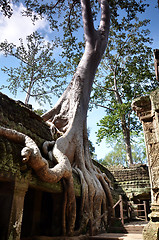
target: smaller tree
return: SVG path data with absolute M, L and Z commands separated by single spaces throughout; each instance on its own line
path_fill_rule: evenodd
M 25 104 L 29 104 L 30 97 L 34 97 L 39 104 L 48 102 L 50 103 L 51 96 L 49 94 L 54 93 L 52 94 L 58 95 L 60 89 L 63 90 L 62 87 L 65 83 L 65 71 L 62 67 L 62 62 L 57 62 L 53 56 L 56 45 L 56 43 L 51 43 L 46 41 L 38 32 L 35 32 L 30 35 L 26 37 L 26 45 L 23 40 L 24 39 L 20 39 L 20 46 L 17 46 L 12 43 L 8 43 L 7 40 L 0 44 L 0 49 L 6 56 L 10 55 L 16 58 L 20 61 L 18 67 L 5 67 L 0 70 L 9 75 L 7 81 L 10 85 L 2 85 L 1 88 L 8 88 L 12 94 L 16 96 L 19 88 L 26 93 Z
M 133 99 L 155 89 L 158 84 L 155 79 L 154 71 L 153 56 L 152 49 L 148 46 L 153 42 L 149 37 L 149 30 L 145 28 L 149 22 L 149 20 L 140 21 L 137 17 L 131 19 L 124 17 L 121 20 L 121 24 L 112 27 L 109 38 L 108 47 L 106 53 L 100 66 L 96 83 L 94 87 L 94 94 L 91 101 L 97 106 L 104 107 L 106 115 L 100 120 L 99 124 L 100 128 L 97 135 L 99 143 L 104 137 L 107 142 L 119 141 L 122 135 L 124 140 L 128 164 L 132 164 L 133 162 L 131 146 L 131 139 L 134 133 L 136 134 L 141 131 L 141 125 L 131 108 L 132 99 Z
M 120 142 L 116 143 L 112 151 L 109 152 L 104 158 L 105 159 L 101 159 L 98 161 L 107 167 L 114 166 L 119 166 L 117 165 L 124 166 L 128 166 L 124 141 L 123 142 L 122 137 Z M 147 160 L 146 155 L 146 150 L 144 141 L 143 136 L 139 137 L 136 142 L 135 139 L 131 145 L 132 150 L 133 162 L 137 164 L 146 164 Z

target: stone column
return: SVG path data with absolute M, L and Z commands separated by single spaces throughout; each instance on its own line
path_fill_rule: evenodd
M 151 188 L 151 211 L 152 211 L 149 215 L 150 220 L 146 227 L 144 229 L 143 234 L 144 240 L 158 240 L 159 238 L 159 90 L 156 90 L 149 95 L 151 96 L 142 97 L 135 99 L 132 104 L 133 109 L 135 110 L 139 118 L 142 123 L 144 134 L 148 163 L 150 180 Z
M 13 196 L 12 204 L 11 208 L 11 212 L 9 224 L 8 236 L 8 240 L 20 240 L 21 228 L 23 213 L 24 200 L 26 192 L 28 188 L 28 182 L 27 182 L 23 179 L 20 180 L 16 179 L 15 182 Z

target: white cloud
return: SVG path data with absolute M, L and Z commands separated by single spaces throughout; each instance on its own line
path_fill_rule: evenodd
M 0 16 L 0 42 L 4 41 L 6 39 L 10 42 L 15 43 L 13 44 L 19 45 L 19 38 L 23 38 L 23 40 L 29 35 L 33 32 L 37 30 L 41 30 L 45 29 L 49 30 L 49 26 L 48 23 L 45 18 L 40 20 L 37 20 L 34 25 L 30 17 L 22 16 L 21 12 L 24 10 L 24 6 L 21 4 L 18 6 L 13 6 L 13 14 L 10 18 L 4 17 L 1 13 Z

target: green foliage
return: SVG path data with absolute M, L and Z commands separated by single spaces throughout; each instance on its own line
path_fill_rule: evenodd
M 125 137 L 124 136 L 122 125 L 122 116 L 125 116 L 126 121 L 126 125 L 132 134 L 137 134 L 142 130 L 142 126 L 138 119 L 138 117 L 132 112 L 131 111 L 131 101 L 130 101 L 126 104 L 114 104 L 114 108 L 112 112 L 106 112 L 107 115 L 106 115 L 96 124 L 100 127 L 97 133 L 97 142 L 99 143 L 103 140 L 101 139 L 105 139 L 107 143 L 109 143 L 113 141 L 120 140 L 121 137 Z M 112 105 L 113 107 L 113 102 Z
M 48 1 L 26 0 L 24 1 L 18 0 L 12 2 L 15 4 L 22 3 L 27 8 L 23 11 L 22 15 L 30 16 L 34 22 L 41 17 L 45 17 L 49 21 L 51 30 L 55 33 L 54 35 L 59 38 L 59 43 L 61 47 L 62 51 L 61 55 L 64 61 L 65 67 L 67 70 L 68 75 L 73 73 L 78 63 L 81 58 L 84 47 L 84 41 L 83 34 L 81 34 L 81 29 L 83 25 L 82 21 L 81 8 L 80 0 L 56 0 Z M 125 0 L 121 1 L 115 0 L 111 0 L 109 1 L 111 12 L 111 26 L 116 26 L 116 28 L 120 28 L 119 17 L 121 12 L 130 20 L 134 18 L 138 12 L 144 12 L 147 5 L 145 0 L 131 0 L 133 1 Z M 6 0 L 2 0 L 0 3 L 0 7 L 4 15 L 11 16 L 13 12 L 12 4 Z M 94 20 L 98 20 L 99 13 L 99 4 L 97 0 L 91 0 L 92 13 Z M 99 23 L 98 21 L 95 23 L 96 27 Z
M 96 159 L 95 150 L 95 146 L 94 148 L 93 144 L 91 140 L 87 140 L 89 141 L 89 148 L 90 154 L 93 159 Z
M 81 12 L 80 1 L 72 0 L 73 1 L 69 1 L 69 7 L 67 7 L 65 12 L 65 16 L 64 20 L 61 25 L 63 27 L 62 30 L 64 34 L 63 37 L 60 42 L 61 42 L 62 53 L 61 55 L 62 57 L 67 59 L 65 63 L 65 65 L 67 69 L 69 74 L 72 74 L 76 68 L 81 58 L 84 47 L 83 38 L 84 40 L 83 35 L 79 34 L 79 30 L 80 31 L 82 26 L 81 17 Z M 145 4 L 146 0 L 134 0 L 130 2 L 130 1 L 126 0 L 122 1 L 115 0 L 111 0 L 109 1 L 111 13 L 111 26 L 114 26 L 119 29 L 121 25 L 120 20 L 119 22 L 121 12 L 128 18 L 126 19 L 132 20 L 136 15 L 136 14 L 140 12 L 140 13 L 144 12 L 148 4 Z M 99 12 L 99 5 L 97 0 L 93 0 L 91 1 L 92 9 L 92 14 L 94 18 L 94 20 L 98 20 Z M 67 1 L 65 1 L 65 4 L 67 4 Z M 94 25 L 97 25 L 96 21 Z
M 3 16 L 11 17 L 11 16 L 13 12 L 13 10 L 11 6 L 11 2 L 8 0 L 1 0 L 0 3 L 0 11 L 5 15 Z
M 90 130 L 88 127 L 87 131 L 88 139 L 89 146 L 89 150 L 91 157 L 91 158 L 96 159 L 97 155 L 96 157 L 95 151 L 95 148 L 92 142 L 89 138 L 90 134 Z
M 0 49 L 6 56 L 10 55 L 13 56 L 19 60 L 19 66 L 7 68 L 7 67 L 0 69 L 9 76 L 7 80 L 8 84 L 7 86 L 1 86 L 1 89 L 5 87 L 9 89 L 12 94 L 16 96 L 19 89 L 26 93 L 26 99 L 25 103 L 28 104 L 30 96 L 34 98 L 40 104 L 45 103 L 48 101 L 51 105 L 51 95 L 49 94 L 59 95 L 65 83 L 65 75 L 66 75 L 61 63 L 54 59 L 54 50 L 56 46 L 56 42 L 54 43 L 46 42 L 44 38 L 37 32 L 34 33 L 26 37 L 26 44 L 24 44 L 24 40 L 20 39 L 20 45 L 16 47 L 13 43 L 9 43 L 6 41 L 0 44 Z
M 119 140 L 115 145 L 112 151 L 107 154 L 104 159 L 100 159 L 99 162 L 108 167 L 111 166 L 119 166 L 117 165 L 124 166 L 128 166 L 126 155 L 125 146 L 123 145 L 125 145 L 123 140 Z M 144 140 L 142 135 L 141 137 L 138 137 L 136 141 L 133 141 L 132 146 L 132 151 L 133 159 L 134 163 L 139 164 L 146 164 L 147 161 L 146 156 L 146 152 Z
M 131 163 L 133 162 L 131 152 L 131 136 L 134 134 L 138 134 L 141 130 L 141 125 L 136 115 L 131 108 L 131 104 L 133 99 L 139 96 L 147 94 L 158 87 L 158 82 L 156 81 L 154 67 L 153 52 L 150 46 L 153 40 L 149 38 L 149 31 L 147 27 L 149 20 L 141 20 L 131 12 L 131 14 L 125 15 L 122 13 L 123 17 L 119 16 L 118 21 L 112 24 L 111 27 L 109 37 L 108 46 L 99 68 L 94 86 L 91 103 L 98 107 L 103 107 L 105 110 L 105 115 L 97 125 L 100 127 L 97 134 L 98 142 L 105 138 L 107 143 L 118 140 L 122 137 L 125 143 L 125 148 L 127 152 L 127 160 Z
M 136 17 L 139 13 L 143 13 L 148 5 L 145 0 L 122 0 L 124 1 L 113 0 L 109 1 L 111 13 L 111 26 L 112 28 L 110 34 L 109 47 L 106 53 L 107 57 L 107 63 L 103 62 L 101 65 L 102 71 L 99 71 L 101 80 L 97 88 L 94 88 L 94 99 L 93 99 L 97 106 L 102 104 L 106 110 L 106 115 L 109 116 L 113 111 L 112 122 L 109 117 L 109 128 L 117 130 L 117 136 L 121 132 L 118 125 L 125 122 L 127 123 L 127 129 L 129 129 L 132 125 L 137 126 L 136 118 L 131 117 L 130 104 L 134 90 L 140 95 L 146 87 L 141 91 L 142 86 L 141 79 L 145 79 L 147 88 L 146 92 L 150 90 L 149 83 L 151 76 L 147 67 L 150 62 L 150 49 L 145 50 L 145 44 L 151 41 L 145 37 L 148 33 L 146 30 L 138 31 L 139 25 L 142 27 L 146 25 L 147 21 L 137 23 Z M 83 25 L 81 15 L 81 5 L 79 0 L 61 0 L 45 1 L 27 0 L 22 2 L 26 8 L 22 14 L 32 17 L 33 21 L 44 16 L 49 21 L 51 29 L 58 40 L 58 44 L 61 48 L 62 63 L 58 64 L 54 62 L 53 66 L 58 66 L 62 73 L 64 70 L 64 76 L 72 74 L 75 70 L 82 55 L 84 45 L 83 36 L 80 32 Z M 94 20 L 98 20 L 99 12 L 99 1 L 95 0 L 91 0 L 92 13 Z M 7 15 L 5 11 L 5 3 L 11 6 L 8 1 L 2 1 L 0 4 L 5 15 Z M 8 9 L 11 15 L 13 10 L 8 8 Z M 116 79 L 115 88 L 114 87 L 114 79 Z M 13 69 L 9 74 L 13 75 Z M 100 23 L 95 22 L 95 26 Z M 142 55 L 140 50 L 144 50 Z M 116 102 L 117 98 L 121 100 Z M 16 4 L 21 1 L 17 0 Z M 146 74 L 148 78 L 144 78 Z M 38 100 L 41 101 L 41 96 Z M 107 75 L 104 74 L 106 70 Z M 125 108 L 127 111 L 123 112 Z M 141 62 L 142 66 L 138 63 Z M 125 16 L 122 19 L 121 16 Z M 136 81 L 134 85 L 134 80 Z
M 105 108 L 105 116 L 99 123 L 100 128 L 97 135 L 99 143 L 104 138 L 109 142 L 121 136 L 122 133 L 124 137 L 124 125 L 131 133 L 134 132 L 139 133 L 141 129 L 141 124 L 139 124 L 136 114 L 133 113 L 131 107 L 131 103 L 133 99 L 139 96 L 144 95 L 157 88 L 158 84 L 155 78 L 153 58 L 153 54 L 152 50 L 149 46 L 152 41 L 149 37 L 149 30 L 146 29 L 149 20 L 145 20 L 141 21 L 136 17 L 133 19 L 126 18 L 125 15 L 121 20 L 120 24 L 111 28 L 107 50 L 99 68 L 92 98 L 92 103 L 98 106 Z

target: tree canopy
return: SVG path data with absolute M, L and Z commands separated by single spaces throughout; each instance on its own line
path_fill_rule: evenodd
M 124 141 L 127 154 L 127 163 L 133 163 L 131 151 L 131 138 L 140 132 L 142 128 L 135 113 L 131 110 L 131 104 L 133 99 L 139 96 L 147 94 L 158 86 L 155 78 L 153 58 L 153 52 L 150 46 L 153 40 L 149 38 L 149 30 L 146 28 L 150 20 L 139 20 L 139 18 L 129 19 L 124 16 L 122 19 L 120 24 L 111 28 L 109 37 L 108 46 L 98 71 L 93 93 L 92 102 L 98 107 L 103 107 L 105 110 L 105 115 L 98 124 L 99 128 L 97 135 L 99 143 L 104 137 L 107 142 L 115 141 L 118 142 L 122 135 Z
M 23 39 L 20 39 L 20 44 L 21 45 L 17 46 L 12 43 L 8 43 L 7 40 L 0 44 L 0 51 L 4 52 L 5 56 L 9 55 L 14 57 L 19 60 L 19 66 L 7 68 L 7 67 L 2 68 L 1 70 L 8 75 L 7 82 L 10 84 L 1 86 L 1 88 L 8 88 L 12 94 L 16 96 L 18 90 L 21 89 L 21 91 L 26 93 L 25 104 L 28 104 L 30 97 L 34 97 L 36 101 L 40 104 L 48 102 L 51 104 L 52 94 L 59 96 L 64 88 L 66 82 L 65 78 L 66 72 L 62 66 L 61 62 L 56 59 L 54 52 L 57 42 L 49 42 L 44 39 L 38 32 L 35 32 L 30 35 L 26 37 L 26 44 Z
M 126 156 L 125 144 L 123 140 L 122 139 L 116 143 L 113 147 L 113 151 L 112 149 L 108 154 L 106 154 L 104 158 L 99 160 L 99 162 L 103 164 L 104 166 L 108 167 L 119 166 L 117 165 L 128 167 Z M 145 164 L 147 163 L 146 154 L 146 150 L 144 141 L 143 137 L 139 137 L 138 136 L 137 141 L 133 141 L 132 145 L 132 150 L 133 162 L 136 164 Z
M 59 43 L 62 49 L 62 57 L 68 58 L 65 64 L 66 69 L 67 67 L 68 74 L 72 73 L 76 68 L 84 50 L 84 37 L 80 33 L 83 25 L 81 15 L 81 6 L 79 0 L 65 0 L 47 1 L 43 2 L 32 0 L 20 1 L 22 0 L 13 1 L 13 5 L 22 2 L 26 8 L 25 9 L 22 14 L 28 16 L 32 18 L 33 22 L 42 17 L 46 17 L 50 24 L 50 27 L 54 33 L 55 32 L 60 41 Z M 111 26 L 117 26 L 120 22 L 120 14 L 123 12 L 129 19 L 133 19 L 138 12 L 143 13 L 148 5 L 145 0 L 132 0 L 131 2 L 128 0 L 121 1 L 115 0 L 109 0 L 111 15 Z M 11 17 L 13 13 L 13 8 L 11 2 L 6 0 L 2 0 L 0 3 L 2 13 L 8 17 Z M 97 0 L 91 0 L 92 12 L 92 16 L 94 21 L 99 20 L 100 10 L 99 4 Z

